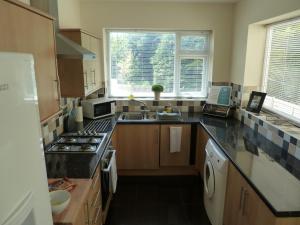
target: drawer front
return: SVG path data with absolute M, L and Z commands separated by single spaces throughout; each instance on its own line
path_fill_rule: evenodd
M 94 198 L 89 207 L 89 217 L 90 225 L 96 225 L 100 224 L 97 222 L 102 220 L 98 218 L 101 218 L 102 211 L 101 208 L 101 190 L 99 190 L 96 194 L 95 198 Z
M 97 215 L 99 210 L 97 209 L 101 208 L 101 179 L 100 175 L 101 175 L 100 171 L 100 167 L 98 166 L 92 180 L 92 183 L 88 197 L 88 202 L 87 200 L 88 208 L 88 215 L 89 225 L 94 225 L 96 220 L 95 219 Z

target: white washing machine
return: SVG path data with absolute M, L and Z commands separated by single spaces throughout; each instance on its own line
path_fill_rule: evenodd
M 222 151 L 216 144 L 212 139 L 209 139 L 205 148 L 206 154 L 206 158 L 204 166 L 204 203 L 206 211 L 212 225 L 223 225 L 223 216 L 225 199 L 227 178 L 228 164 L 228 159 Z

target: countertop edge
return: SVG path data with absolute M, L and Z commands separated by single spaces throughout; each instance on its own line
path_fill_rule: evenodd
M 228 158 L 230 161 L 243 177 L 254 190 L 268 207 L 276 217 L 284 218 L 287 217 L 300 217 L 300 211 L 285 211 L 281 212 L 276 210 L 265 197 L 258 189 L 253 183 L 252 181 L 247 178 L 247 177 L 226 151 L 224 148 L 216 139 L 201 121 L 200 120 L 200 124 L 214 141 L 223 152 Z

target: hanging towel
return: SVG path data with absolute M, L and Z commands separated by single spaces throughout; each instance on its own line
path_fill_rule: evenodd
M 114 150 L 112 155 L 111 162 L 112 163 L 111 166 L 111 180 L 113 193 L 117 192 L 116 191 L 117 183 L 118 176 L 117 175 L 116 158 L 116 151 Z
M 180 152 L 181 148 L 181 141 L 182 131 L 182 127 L 170 127 L 170 153 L 173 153 Z

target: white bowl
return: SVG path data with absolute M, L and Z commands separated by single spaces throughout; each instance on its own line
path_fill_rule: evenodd
M 71 197 L 71 195 L 68 191 L 62 190 L 56 190 L 58 191 L 54 191 L 50 192 L 50 196 L 52 212 L 54 214 L 58 214 L 62 212 L 68 205 L 70 201 Z

